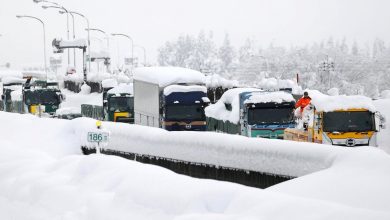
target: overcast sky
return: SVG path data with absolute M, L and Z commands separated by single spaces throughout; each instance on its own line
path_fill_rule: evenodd
M 156 61 L 157 49 L 167 41 L 176 39 L 180 34 L 188 34 L 197 35 L 200 30 L 213 31 L 215 39 L 219 44 L 222 40 L 225 33 L 229 33 L 233 44 L 238 47 L 249 37 L 255 40 L 261 46 L 266 46 L 271 42 L 281 46 L 302 45 L 327 39 L 331 36 L 335 39 L 347 38 L 350 44 L 355 40 L 361 44 L 372 41 L 377 37 L 387 41 L 390 37 L 390 0 L 384 0 L 216 0 L 52 0 L 61 4 L 70 10 L 78 11 L 89 18 L 91 26 L 102 29 L 109 33 L 116 32 L 124 33 L 133 37 L 135 43 L 145 47 L 149 61 Z M 61 37 L 66 40 L 66 16 L 60 14 L 55 10 L 44 10 L 32 0 L 0 0 L 0 65 L 8 61 L 15 65 L 30 63 L 38 63 L 42 61 L 42 26 L 35 21 L 27 19 L 16 19 L 15 14 L 25 14 L 39 17 L 46 23 L 47 35 L 47 50 L 50 57 L 52 51 L 51 42 L 54 37 Z M 76 37 L 86 37 L 84 21 L 77 16 L 76 21 Z M 112 39 L 111 44 L 112 48 L 118 43 L 123 47 L 120 53 L 125 53 L 130 47 L 128 42 L 124 39 L 116 40 Z M 100 42 L 95 38 L 103 38 L 103 34 L 97 33 L 90 34 L 95 40 L 95 46 Z

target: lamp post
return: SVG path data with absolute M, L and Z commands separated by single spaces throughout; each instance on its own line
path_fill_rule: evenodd
M 113 33 L 110 35 L 115 36 L 121 36 L 125 37 L 129 39 L 131 43 L 131 65 L 132 63 L 131 68 L 131 73 L 133 73 L 134 57 L 134 46 L 133 39 L 129 36 L 125 34 L 117 33 Z
M 69 25 L 69 13 L 67 9 L 60 5 L 56 3 L 45 1 L 39 1 L 42 2 L 46 2 L 51 3 L 57 5 L 55 6 L 49 6 L 43 5 L 42 8 L 45 9 L 51 8 L 64 10 L 66 12 L 67 18 L 67 40 L 70 40 Z M 75 35 L 74 18 L 72 14 L 73 31 L 73 39 L 75 39 Z M 68 48 L 68 67 L 70 64 L 70 53 Z M 75 49 L 73 49 L 74 54 L 74 58 L 75 56 Z M 75 60 L 75 57 L 74 59 L 74 66 L 76 65 Z
M 16 15 L 17 18 L 30 18 L 38 21 L 42 24 L 43 28 L 43 37 L 44 59 L 44 64 L 46 76 L 46 82 L 47 80 L 47 69 L 46 52 L 46 35 L 45 26 L 44 22 L 40 19 L 36 17 L 27 15 Z
M 100 29 L 96 28 L 88 28 L 89 31 L 97 31 L 103 33 L 106 37 L 107 43 L 107 47 L 109 50 L 109 38 L 108 34 L 104 31 Z
M 87 29 L 89 30 L 87 30 L 88 46 L 88 69 L 90 72 L 91 67 L 90 48 L 90 38 L 89 25 L 89 21 L 87 17 L 86 17 L 82 14 L 78 12 L 74 11 L 68 11 L 68 13 L 73 14 L 71 15 L 75 14 L 85 19 L 87 24 Z
M 146 52 L 145 47 L 144 47 L 140 45 L 134 45 L 134 47 L 137 47 L 142 49 L 144 54 L 144 59 L 143 57 L 144 63 L 144 67 L 146 64 Z

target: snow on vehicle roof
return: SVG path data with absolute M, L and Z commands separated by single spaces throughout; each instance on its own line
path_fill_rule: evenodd
M 261 91 L 260 89 L 252 88 L 235 88 L 227 91 L 226 91 L 218 101 L 218 102 L 205 108 L 205 113 L 207 117 L 210 117 L 225 121 L 229 121 L 236 124 L 239 122 L 239 104 L 240 106 L 239 99 L 239 94 L 243 92 L 246 92 Z M 225 104 L 231 104 L 232 108 L 232 110 L 230 111 L 226 109 Z
M 280 91 L 276 91 L 278 92 L 257 92 L 251 93 L 249 98 L 243 102 L 246 104 L 249 103 L 254 103 L 252 104 L 258 103 L 277 102 L 275 103 L 290 102 L 296 101 L 295 100 L 291 94 L 286 92 Z
M 134 80 L 137 80 L 157 84 L 161 87 L 164 87 L 173 84 L 185 83 L 188 84 L 194 84 L 205 85 L 205 75 L 198 71 L 190 69 L 178 67 L 141 67 L 134 70 Z
M 129 94 L 133 94 L 133 85 L 132 83 L 130 84 L 121 84 L 111 89 L 106 93 L 110 94 L 119 94 L 124 93 Z
M 322 111 L 326 112 L 339 110 L 358 109 L 366 109 L 372 112 L 376 112 L 372 99 L 364 96 L 356 95 L 351 96 L 343 95 L 330 96 L 322 93 L 317 90 L 307 90 L 308 93 L 312 100 L 311 101 L 312 105 L 314 105 L 317 111 Z
M 89 72 L 87 75 L 87 80 L 91 82 L 101 82 L 106 79 L 109 79 L 111 76 L 111 74 L 106 72 Z
M 39 79 L 46 79 L 47 75 L 45 71 L 38 71 L 36 70 L 32 71 L 28 70 L 30 71 L 23 71 L 22 73 L 24 78 L 25 77 L 31 77 Z
M 6 84 L 16 83 L 20 83 L 22 84 L 26 82 L 26 79 L 19 78 L 19 77 L 8 76 L 3 78 L 2 79 L 3 85 Z
M 172 85 L 165 87 L 163 93 L 164 91 L 164 95 L 167 96 L 174 92 L 194 92 L 198 91 L 202 92 L 207 93 L 207 88 L 204 86 L 195 85 L 189 86 L 175 85 Z
M 19 78 L 23 78 L 23 76 L 22 71 L 16 70 L 11 70 L 7 69 L 5 70 L 0 70 L 0 79 L 6 77 L 12 77 Z
M 212 74 L 214 75 L 210 75 L 206 76 L 206 87 L 209 88 L 218 88 L 216 87 L 229 88 L 238 87 L 239 84 L 237 80 L 229 80 L 225 78 L 218 74 Z
M 293 94 L 300 94 L 302 93 L 302 89 L 295 81 L 287 79 L 266 78 L 263 78 L 258 84 L 257 82 L 257 87 L 261 88 L 265 90 L 277 90 L 285 88 L 291 88 Z
M 118 83 L 116 79 L 106 79 L 102 80 L 102 87 L 105 88 L 112 88 L 118 86 Z

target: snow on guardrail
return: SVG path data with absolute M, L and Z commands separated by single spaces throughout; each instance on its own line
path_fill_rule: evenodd
M 328 168 L 339 154 L 349 150 L 345 148 L 333 147 L 318 144 L 293 142 L 289 141 L 264 139 L 254 139 L 241 136 L 207 132 L 169 132 L 162 129 L 135 125 L 105 122 L 102 126 L 110 132 L 110 140 L 105 149 L 153 156 L 190 162 L 208 164 L 222 167 L 240 169 L 259 172 L 293 177 L 297 177 Z M 81 118 L 74 121 L 78 123 L 76 127 L 76 134 L 79 134 L 82 146 L 91 147 L 95 147 L 86 141 L 87 132 L 94 130 L 94 121 L 90 119 Z

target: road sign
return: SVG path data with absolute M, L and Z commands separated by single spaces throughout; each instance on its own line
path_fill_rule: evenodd
M 109 133 L 107 132 L 88 132 L 88 142 L 96 142 L 94 143 L 108 142 L 109 137 Z

